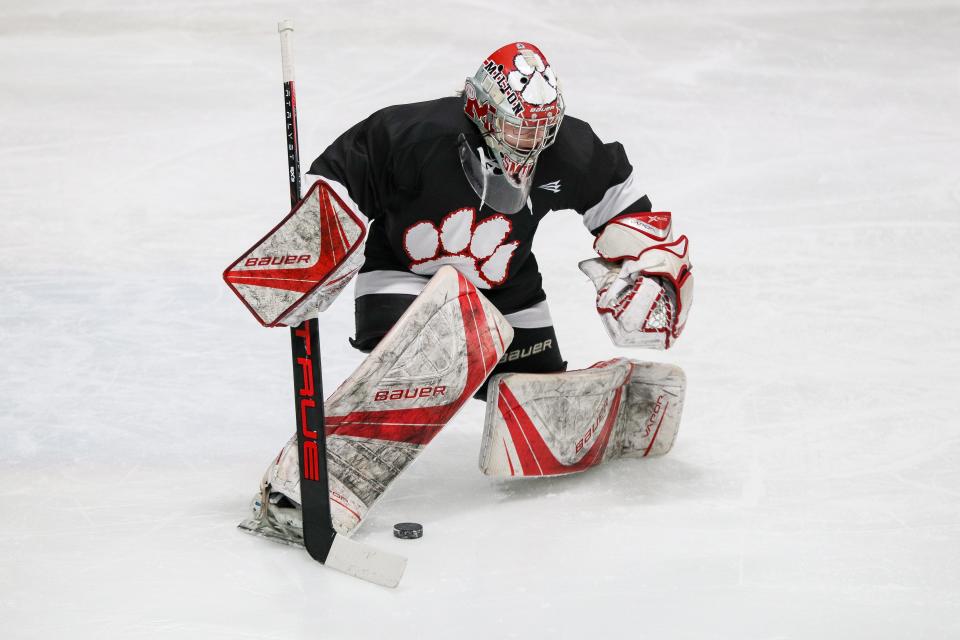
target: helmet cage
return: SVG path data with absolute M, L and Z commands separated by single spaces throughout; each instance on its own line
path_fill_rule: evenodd
M 531 174 L 540 153 L 554 143 L 564 114 L 563 97 L 558 93 L 555 104 L 539 109 L 542 114 L 538 117 L 523 117 L 523 110 L 521 106 L 512 107 L 506 95 L 493 77 L 482 69 L 472 78 L 467 78 L 465 89 L 467 101 L 476 100 L 473 110 L 468 103 L 467 113 L 482 132 L 494 158 L 505 174 L 518 182 Z

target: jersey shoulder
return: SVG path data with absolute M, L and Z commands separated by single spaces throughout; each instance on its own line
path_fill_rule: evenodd
M 575 169 L 586 170 L 594 159 L 595 154 L 602 149 L 603 145 L 589 123 L 576 117 L 565 115 L 562 122 L 555 141 L 543 155 L 549 155 L 550 159 L 569 170 Z
M 459 134 L 469 131 L 468 127 L 471 123 L 463 111 L 462 100 L 455 96 L 420 102 L 388 106 L 377 111 L 368 118 L 369 124 L 378 129 L 389 142 L 391 147 L 397 153 L 406 148 L 432 143 L 438 140 L 456 139 Z
M 569 208 L 584 213 L 603 199 L 605 193 L 611 188 L 624 183 L 632 173 L 632 167 L 620 142 L 603 143 L 587 121 L 565 115 L 554 143 L 542 153 L 537 175 L 542 180 L 556 181 L 562 192 L 552 196 L 541 195 L 541 199 L 548 208 L 556 210 Z

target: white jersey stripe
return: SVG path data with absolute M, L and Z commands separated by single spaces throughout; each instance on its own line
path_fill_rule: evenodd
M 532 306 L 517 312 L 503 315 L 513 328 L 529 329 L 547 327 L 553 326 L 552 320 L 547 302 L 543 301 Z
M 428 282 L 429 278 L 407 272 L 384 270 L 358 273 L 355 283 L 354 297 L 357 298 L 364 295 L 377 294 L 396 294 L 419 295 Z
M 583 213 L 583 223 L 592 232 L 623 211 L 628 206 L 646 195 L 634 181 L 634 172 L 632 172 L 625 181 L 608 189 L 601 200 L 596 204 Z

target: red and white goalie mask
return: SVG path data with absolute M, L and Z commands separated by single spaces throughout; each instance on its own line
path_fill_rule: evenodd
M 476 124 L 484 138 L 486 148 L 470 149 L 461 136 L 461 158 L 467 176 L 479 196 L 493 208 L 504 213 L 514 213 L 523 207 L 528 195 L 537 159 L 540 153 L 554 142 L 564 113 L 564 105 L 560 85 L 552 68 L 543 53 L 534 44 L 515 42 L 499 48 L 486 59 L 473 77 L 467 77 L 464 90 L 465 113 Z

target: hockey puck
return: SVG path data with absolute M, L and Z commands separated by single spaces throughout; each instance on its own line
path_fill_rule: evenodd
M 403 539 L 418 539 L 422 537 L 423 533 L 423 528 L 421 524 L 417 523 L 404 522 L 395 524 L 393 529 L 393 533 L 395 537 Z

